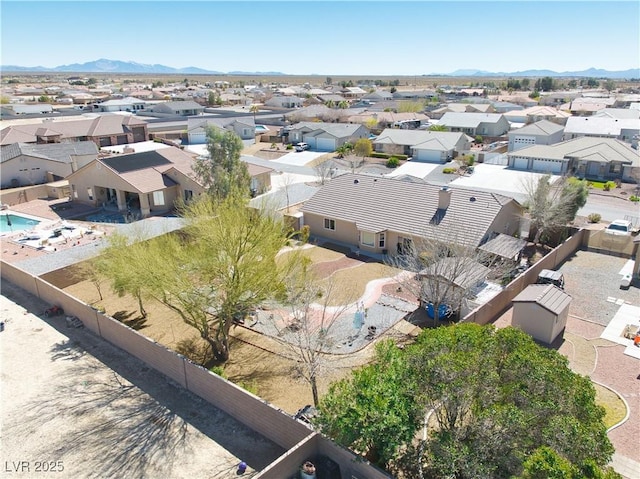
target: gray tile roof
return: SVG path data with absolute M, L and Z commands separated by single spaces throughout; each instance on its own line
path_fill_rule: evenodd
M 16 157 L 23 155 L 53 161 L 65 163 L 70 163 L 72 155 L 98 155 L 98 148 L 94 142 L 90 141 L 82 141 L 80 142 L 54 143 L 46 144 L 18 143 L 10 145 L 2 146 L 0 157 L 1 161 L 5 162 Z
M 446 112 L 438 123 L 442 125 L 452 126 L 464 128 L 477 128 L 482 123 L 497 123 L 502 118 L 503 114 L 493 113 L 478 113 L 468 112 L 462 113 Z
M 311 132 L 317 132 L 316 135 L 324 132 L 337 138 L 342 138 L 349 137 L 355 134 L 360 129 L 364 127 L 359 124 L 335 123 L 304 122 L 303 122 L 292 125 L 291 130 L 300 130 L 305 129 Z
M 613 161 L 640 166 L 639 151 L 632 149 L 628 144 L 613 138 L 582 137 L 552 145 L 536 145 L 508 153 L 508 156 L 512 156 L 545 159 L 568 160 L 572 158 L 593 161 L 609 162 Z
M 388 144 L 405 145 L 419 149 L 420 145 L 437 139 L 443 150 L 449 150 L 454 148 L 461 138 L 466 137 L 466 135 L 460 132 L 444 132 L 416 130 L 392 129 L 384 129 L 373 142 L 375 144 Z M 473 140 L 467 137 L 469 142 Z
M 559 131 L 561 131 L 565 128 L 562 126 L 547 120 L 540 120 L 540 121 L 527 125 L 509 133 L 511 135 L 550 135 Z
M 572 299 L 570 295 L 553 285 L 545 285 L 531 284 L 513 299 L 513 302 L 533 302 L 541 306 L 554 314 L 559 314 L 563 312 L 566 307 L 568 307 Z
M 467 245 L 478 246 L 488 233 L 493 222 L 500 213 L 505 205 L 516 200 L 501 195 L 458 187 L 450 189 L 451 193 L 450 206 L 445 210 L 438 210 L 438 202 L 440 186 L 424 183 L 415 183 L 400 181 L 392 178 L 347 174 L 333 179 L 309 200 L 302 208 L 303 212 L 354 223 L 361 230 L 376 232 L 388 230 L 420 237 L 446 237 L 452 241 Z M 437 225 L 429 225 L 438 212 L 443 213 Z
M 565 127 L 565 134 L 605 135 L 612 136 L 620 136 L 622 129 L 640 130 L 640 119 L 620 119 L 608 117 L 600 117 L 593 116 L 589 117 L 572 117 L 568 118 Z

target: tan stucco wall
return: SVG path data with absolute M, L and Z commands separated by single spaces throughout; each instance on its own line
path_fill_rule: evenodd
M 489 228 L 490 232 L 502 233 L 514 236 L 520 232 L 520 223 L 523 213 L 521 208 L 513 201 L 503 207 L 499 214 L 498 214 Z

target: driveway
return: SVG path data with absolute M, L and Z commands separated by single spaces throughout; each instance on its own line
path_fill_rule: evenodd
M 304 166 L 316 159 L 322 156 L 327 154 L 327 152 L 318 152 L 308 151 L 296 152 L 294 151 L 283 156 L 276 160 L 272 160 L 272 163 L 278 163 L 290 165 L 300 166 Z
M 474 167 L 474 173 L 470 175 L 459 177 L 452 181 L 450 185 L 468 187 L 483 190 L 490 190 L 513 197 L 520 201 L 526 194 L 528 185 L 536 181 L 545 174 L 525 171 L 512 170 L 503 165 L 477 164 Z M 554 174 L 551 178 L 553 183 L 561 177 Z
M 405 163 L 390 173 L 384 176 L 391 177 L 397 177 L 403 175 L 407 175 L 415 177 L 422 179 L 426 177 L 430 173 L 435 170 L 442 167 L 442 164 L 430 163 L 424 163 L 412 161 Z

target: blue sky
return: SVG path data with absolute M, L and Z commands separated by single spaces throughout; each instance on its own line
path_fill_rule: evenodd
M 505 72 L 532 69 L 548 69 L 558 71 L 582 70 L 593 67 L 616 71 L 640 67 L 640 2 L 546 1 L 405 1 L 252 1 L 183 1 L 98 1 L 44 2 L 0 0 L 1 36 L 0 65 L 51 66 L 91 61 L 102 58 L 152 64 L 157 63 L 177 68 L 192 66 L 219 71 L 278 71 L 290 74 L 351 75 L 415 75 L 452 72 L 458 69 L 474 69 Z

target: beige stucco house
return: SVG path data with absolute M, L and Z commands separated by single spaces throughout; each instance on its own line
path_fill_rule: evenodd
M 113 156 L 95 160 L 72 174 L 68 178 L 72 194 L 72 200 L 96 206 L 114 206 L 120 211 L 139 210 L 141 217 L 170 211 L 178 199 L 188 201 L 202 193 L 204 189 L 198 182 L 192 169 L 193 157 L 178 148 L 165 148 L 159 150 Z
M 304 224 L 308 225 L 313 236 L 344 244 L 361 251 L 379 254 L 401 254 L 413 245 L 418 245 L 423 238 L 440 239 L 477 247 L 500 232 L 511 235 L 519 231 L 521 206 L 517 201 L 502 195 L 469 189 L 441 187 L 433 184 L 407 182 L 391 178 L 352 174 L 347 174 L 335 178 L 321 188 L 302 208 Z
M 2 146 L 0 152 L 0 184 L 2 188 L 13 188 L 22 186 L 41 184 L 51 181 L 55 181 L 65 178 L 72 173 L 98 157 L 98 148 L 94 142 L 88 141 L 79 141 L 81 142 L 45 144 L 25 143 L 18 143 Z

